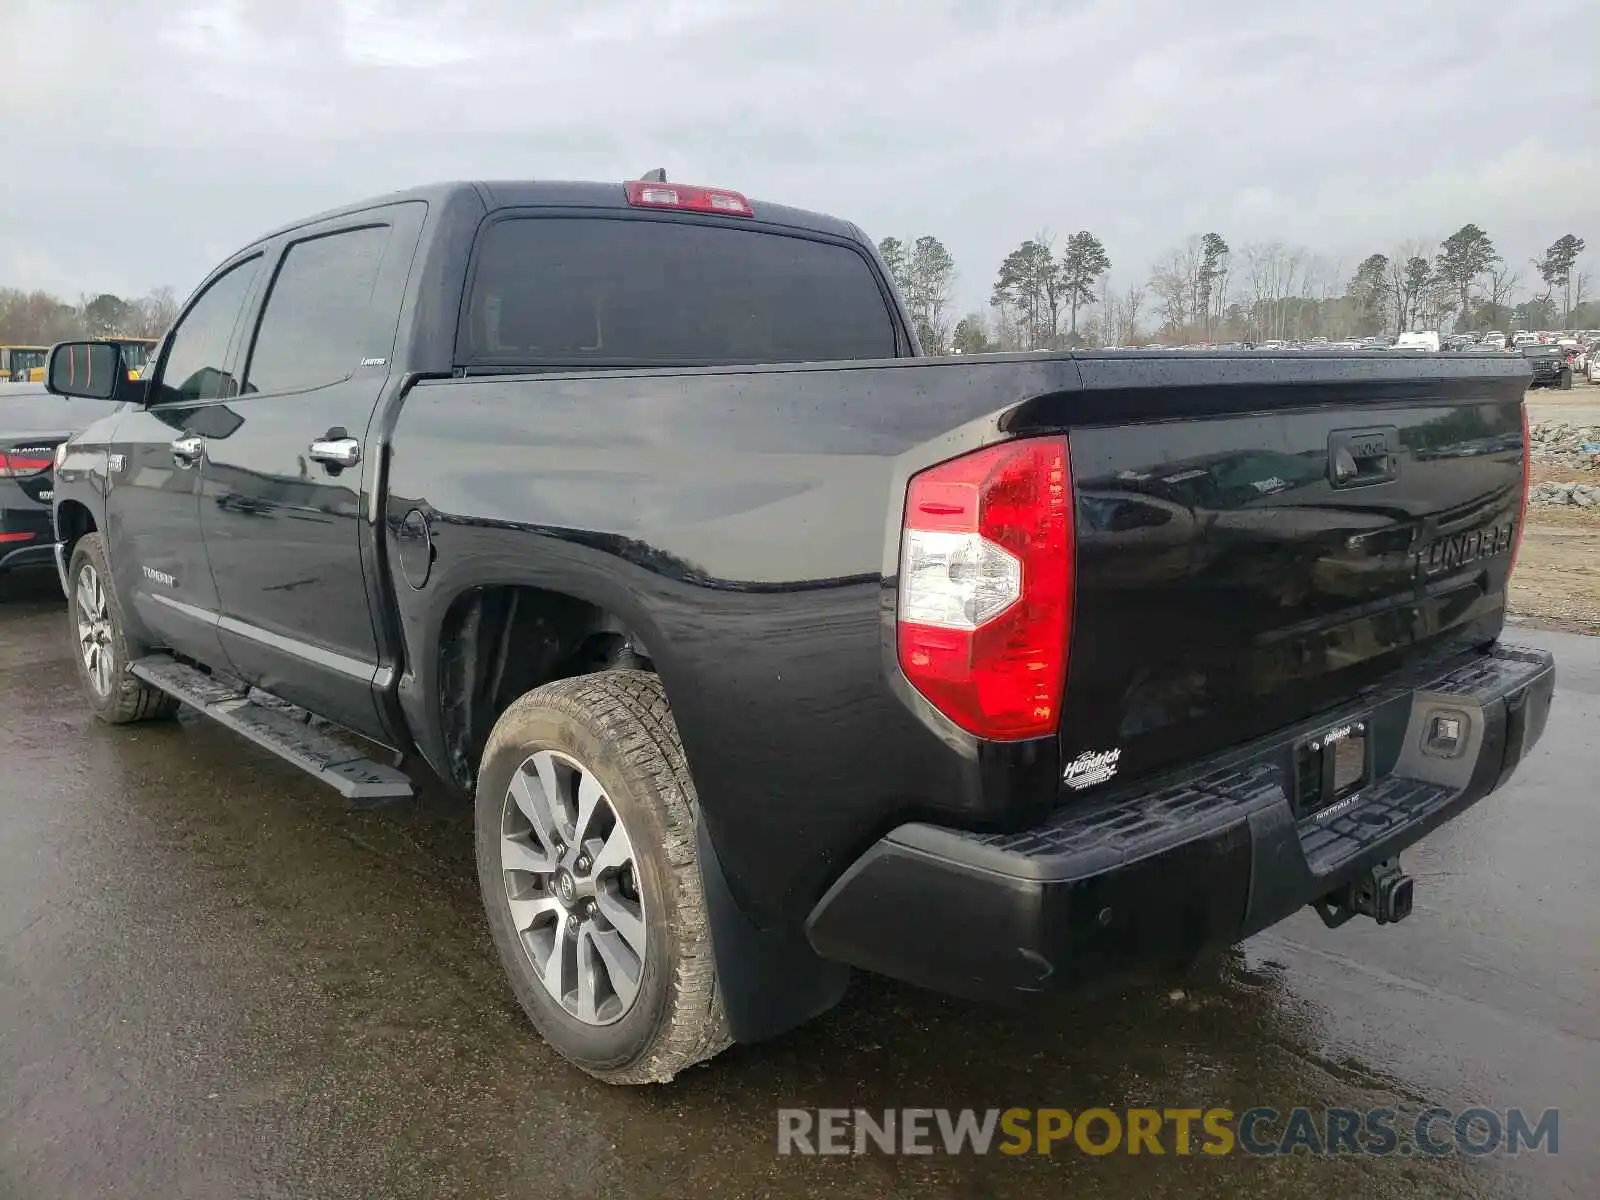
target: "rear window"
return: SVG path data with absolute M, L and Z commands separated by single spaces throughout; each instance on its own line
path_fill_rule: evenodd
M 888 305 L 865 258 L 846 246 L 743 228 L 646 219 L 566 218 L 512 218 L 490 225 L 479 239 L 475 273 L 459 339 L 460 360 L 472 365 L 558 369 L 664 365 L 725 365 L 888 358 L 897 353 Z

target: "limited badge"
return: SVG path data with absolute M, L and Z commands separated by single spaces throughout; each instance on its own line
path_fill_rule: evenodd
M 1103 783 L 1113 778 L 1117 771 L 1121 753 L 1120 748 L 1100 751 L 1085 751 L 1067 765 L 1063 775 L 1063 784 L 1075 790 L 1080 790 Z

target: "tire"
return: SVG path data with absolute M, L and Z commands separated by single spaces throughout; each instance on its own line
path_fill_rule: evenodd
M 109 724 L 123 724 L 170 717 L 175 713 L 180 702 L 132 675 L 129 664 L 146 653 L 147 647 L 130 638 L 101 535 L 93 533 L 81 537 L 75 544 L 68 571 L 68 626 L 80 687 L 96 717 Z M 86 631 L 96 639 L 93 650 L 85 641 Z M 104 666 L 92 669 L 91 660 Z
M 495 723 L 480 766 L 475 805 L 476 855 L 488 926 L 518 1002 L 547 1043 L 582 1070 L 612 1085 L 664 1082 L 729 1045 L 697 853 L 696 795 L 662 685 L 654 674 L 636 670 L 611 670 L 545 684 L 517 699 Z M 627 929 L 644 931 L 640 965 L 615 970 L 619 940 Z M 577 794 L 596 785 L 602 795 L 590 803 L 589 837 L 576 828 Z M 628 869 L 604 876 L 621 853 L 612 851 L 618 828 L 631 848 Z M 579 976 L 591 979 L 588 1000 L 565 986 Z M 582 967 L 586 941 L 589 962 L 607 966 L 605 982 Z M 553 793 L 564 798 L 561 817 L 541 807 Z M 633 913 L 635 899 L 641 912 L 616 924 L 606 914 Z M 569 867 L 564 900 L 558 861 Z M 586 886 L 594 899 L 571 901 Z M 630 978 L 637 989 L 626 999 Z

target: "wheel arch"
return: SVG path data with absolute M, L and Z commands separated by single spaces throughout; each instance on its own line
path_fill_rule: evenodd
M 550 680 L 623 666 L 655 672 L 672 705 L 671 653 L 658 626 L 626 592 L 614 596 L 579 586 L 550 587 L 515 575 L 456 588 L 440 605 L 427 652 L 431 685 L 422 689 L 434 711 L 442 767 L 450 780 L 470 794 L 475 784 L 478 761 L 496 720 L 518 696 Z M 817 957 L 801 930 L 758 926 L 733 894 L 704 819 L 697 820 L 696 844 L 718 974 L 731 1034 L 737 1042 L 759 1042 L 799 1025 L 838 1004 L 848 986 L 849 968 Z M 536 650 L 532 655 L 516 655 L 518 646 Z
M 443 769 L 452 783 L 470 793 L 475 783 L 478 762 L 496 719 L 520 696 L 544 683 L 620 666 L 656 671 L 650 648 L 655 639 L 643 629 L 639 613 L 622 613 L 578 589 L 556 589 L 515 576 L 460 587 L 440 608 L 427 653 Z
M 98 525 L 89 507 L 77 499 L 64 499 L 58 503 L 53 518 L 56 538 L 63 546 L 63 557 L 69 561 L 76 543 L 86 534 L 98 532 Z

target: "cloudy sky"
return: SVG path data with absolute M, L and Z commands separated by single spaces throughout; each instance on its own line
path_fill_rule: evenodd
M 1039 229 L 1099 233 L 1126 283 L 1186 234 L 1215 228 L 1234 244 L 1283 238 L 1353 262 L 1411 237 L 1436 238 L 1474 220 L 1517 262 L 1571 230 L 1600 252 L 1600 77 L 1595 0 L 1339 0 L 284 0 L 1 0 L 0 285 L 136 294 L 163 283 L 186 293 L 215 261 L 268 228 L 322 208 L 420 182 L 459 177 L 622 179 L 664 165 L 670 177 L 849 216 L 873 235 L 936 233 L 956 255 L 963 307 L 983 302 L 1004 251 Z

